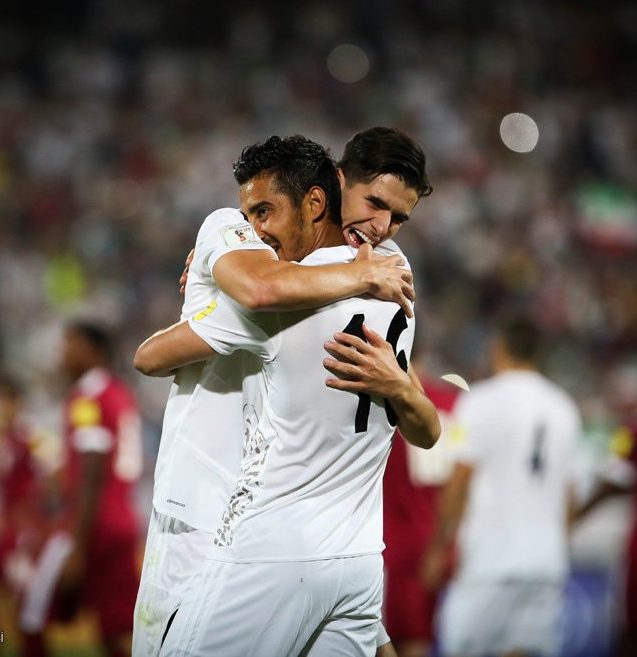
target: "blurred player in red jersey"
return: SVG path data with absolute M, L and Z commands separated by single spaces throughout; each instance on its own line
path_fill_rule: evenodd
M 618 648 L 618 657 L 632 657 L 637 654 L 637 399 L 618 410 L 626 423 L 616 431 L 611 443 L 611 454 L 604 464 L 596 487 L 588 500 L 576 511 L 576 519 L 580 519 L 603 501 L 619 494 L 633 494 L 633 513 L 625 553 L 625 566 L 620 640 Z
M 31 432 L 20 420 L 23 400 L 23 393 L 17 382 L 6 376 L 0 376 L 0 581 L 10 592 L 12 596 L 19 595 L 26 582 L 29 568 L 29 556 L 31 545 L 37 538 L 37 526 L 32 525 L 39 512 L 38 478 L 37 465 L 32 455 L 33 443 Z
M 27 428 L 20 423 L 20 418 L 23 394 L 18 384 L 9 378 L 2 376 L 0 380 L 0 560 L 1 566 L 0 579 L 11 587 L 15 578 L 12 574 L 11 557 L 17 547 L 24 539 L 22 533 L 34 511 L 33 507 L 36 499 L 35 491 L 37 486 L 36 468 L 31 453 L 31 437 Z
M 433 638 L 433 620 L 437 594 L 426 589 L 420 573 L 422 558 L 434 533 L 437 511 L 438 492 L 451 470 L 451 461 L 448 455 L 447 417 L 451 412 L 459 390 L 450 384 L 421 377 L 425 392 L 437 408 L 442 427 L 442 434 L 434 452 L 419 454 L 396 432 L 384 477 L 384 540 L 386 547 L 384 554 L 386 576 L 385 591 L 384 622 L 400 657 L 424 657 L 429 651 Z
M 57 587 L 58 601 L 62 601 L 68 616 L 81 606 L 91 608 L 96 612 L 106 655 L 117 657 L 130 654 L 133 612 L 139 580 L 137 563 L 138 523 L 132 499 L 134 483 L 142 472 L 140 422 L 136 402 L 129 388 L 110 372 L 112 347 L 109 335 L 99 326 L 86 322 L 74 322 L 65 329 L 62 367 L 73 383 L 65 404 L 65 425 L 66 459 L 63 475 L 63 487 L 70 518 L 73 547 L 62 571 Z

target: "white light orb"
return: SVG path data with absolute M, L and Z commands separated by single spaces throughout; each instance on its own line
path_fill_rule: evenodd
M 537 124 L 529 115 L 522 113 L 512 113 L 505 116 L 502 120 L 500 126 L 500 135 L 504 144 L 511 150 L 520 153 L 526 153 L 531 151 L 536 147 L 539 137 L 539 130 Z
M 364 78 L 368 73 L 370 68 L 370 64 L 368 56 L 362 48 L 352 44 L 343 44 L 334 48 L 329 54 L 327 58 L 327 66 L 328 70 L 333 77 L 341 82 L 350 84 L 358 82 Z

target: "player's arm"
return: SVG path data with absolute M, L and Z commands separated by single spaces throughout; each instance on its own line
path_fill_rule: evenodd
M 75 545 L 85 551 L 93 525 L 105 474 L 107 454 L 96 451 L 87 451 L 81 455 L 83 477 L 80 494 L 78 515 L 74 533 Z
M 157 332 L 142 343 L 135 354 L 133 364 L 137 370 L 146 375 L 160 377 L 172 375 L 177 368 L 205 360 L 215 355 L 215 351 L 201 338 L 194 332 L 187 321 L 183 321 Z
M 293 310 L 313 308 L 351 297 L 368 294 L 380 299 L 399 303 L 409 318 L 413 316 L 410 302 L 415 298 L 412 273 L 402 267 L 404 260 L 401 255 L 383 256 L 374 256 L 370 245 L 363 245 L 352 263 L 308 267 L 291 262 L 280 261 L 272 251 L 264 249 L 250 250 L 236 250 L 225 254 L 214 263 L 212 270 L 215 281 L 225 293 L 247 309 L 255 311 Z
M 72 431 L 71 438 L 71 448 L 81 460 L 81 468 L 82 478 L 76 502 L 76 514 L 73 519 L 72 531 L 73 549 L 65 564 L 59 583 L 60 590 L 68 596 L 74 596 L 84 577 L 86 566 L 86 555 L 89 541 L 97 515 L 99 502 L 104 482 L 108 457 L 113 447 L 113 435 L 103 424 L 103 410 L 99 401 L 90 397 L 79 397 L 70 403 L 68 420 Z
M 601 480 L 596 485 L 592 493 L 582 505 L 576 506 L 573 515 L 574 521 L 578 521 L 588 514 L 602 503 L 609 499 L 622 495 L 626 495 L 632 493 L 635 488 L 628 485 L 623 485 L 611 481 Z
M 396 651 L 392 643 L 389 642 L 377 647 L 375 657 L 397 657 Z
M 451 476 L 443 488 L 439 504 L 438 516 L 436 530 L 425 556 L 422 575 L 426 585 L 432 590 L 438 589 L 443 582 L 449 560 L 449 556 L 454 547 L 458 530 L 466 508 L 470 485 L 474 470 L 471 464 L 464 462 L 457 462 L 454 467 Z
M 63 597 L 72 607 L 76 607 L 79 588 L 86 576 L 86 557 L 89 539 L 95 521 L 106 468 L 106 454 L 96 451 L 88 451 L 81 454 L 82 464 L 82 481 L 78 496 L 78 508 L 72 532 L 73 548 L 66 561 L 58 582 L 58 589 Z
M 637 486 L 637 473 L 635 469 L 636 460 L 634 454 L 636 448 L 634 435 L 627 427 L 621 426 L 614 431 L 609 446 L 610 452 L 607 458 L 603 461 L 598 478 L 592 491 L 584 503 L 577 506 L 574 515 L 574 520 L 578 521 L 594 509 L 607 500 L 619 496 L 633 493 Z
M 325 343 L 325 349 L 333 357 L 324 359 L 324 366 L 339 378 L 326 379 L 326 385 L 332 388 L 353 392 L 361 392 L 382 397 L 388 400 L 396 414 L 398 428 L 407 441 L 418 447 L 431 448 L 440 437 L 441 427 L 436 408 L 426 395 L 418 379 L 411 368 L 406 372 L 400 367 L 390 343 L 383 339 L 380 335 L 363 325 L 365 341 L 356 336 L 344 333 L 337 333 L 332 340 Z

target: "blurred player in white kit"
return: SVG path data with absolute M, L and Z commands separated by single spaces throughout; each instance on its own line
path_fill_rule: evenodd
M 444 655 L 556 655 L 559 650 L 559 618 L 568 566 L 568 520 L 572 510 L 572 489 L 577 442 L 581 430 L 578 408 L 566 392 L 540 374 L 537 368 L 541 335 L 532 321 L 523 315 L 514 315 L 502 321 L 490 355 L 495 376 L 473 386 L 471 391 L 460 396 L 454 415 L 464 439 L 454 470 L 442 494 L 438 532 L 428 556 L 427 573 L 431 586 L 438 582 L 449 547 L 458 539 L 458 567 L 440 611 L 440 637 Z

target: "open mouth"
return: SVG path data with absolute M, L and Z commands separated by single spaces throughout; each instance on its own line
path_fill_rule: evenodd
M 363 243 L 367 243 L 374 247 L 374 242 L 367 236 L 359 230 L 355 228 L 349 230 L 348 235 L 350 244 L 356 248 L 360 247 Z

